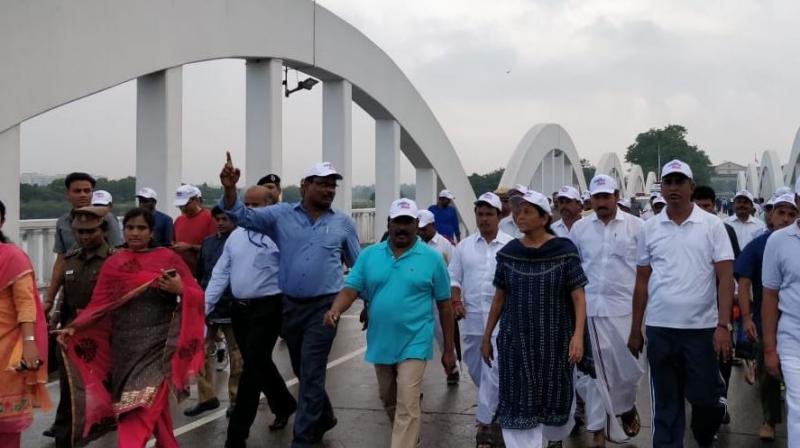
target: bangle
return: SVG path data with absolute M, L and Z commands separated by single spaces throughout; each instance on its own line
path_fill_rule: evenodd
M 36 341 L 36 340 L 35 336 L 24 336 L 23 339 L 25 341 Z

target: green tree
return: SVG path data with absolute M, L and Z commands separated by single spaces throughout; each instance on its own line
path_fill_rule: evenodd
M 580 165 L 582 169 L 583 174 L 587 184 L 589 183 L 594 176 L 596 172 L 596 167 L 587 159 L 580 159 Z
M 708 184 L 712 174 L 711 162 L 706 152 L 686 141 L 687 129 L 680 125 L 671 124 L 662 129 L 651 129 L 638 135 L 634 143 L 628 147 L 625 157 L 626 162 L 640 165 L 645 174 L 651 171 L 659 174 L 661 169 L 658 165 L 658 154 L 660 149 L 660 159 L 662 164 L 674 159 L 679 159 L 690 165 L 693 171 L 694 179 L 697 184 Z
M 476 196 L 478 196 L 486 192 L 492 192 L 497 189 L 498 186 L 504 172 L 504 169 L 500 168 L 486 174 L 480 174 L 474 173 L 469 176 L 469 181 Z

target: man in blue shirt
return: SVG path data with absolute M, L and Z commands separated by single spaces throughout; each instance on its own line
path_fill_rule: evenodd
M 432 205 L 427 209 L 434 214 L 436 228 L 438 232 L 452 243 L 457 244 L 461 238 L 458 215 L 456 209 L 451 206 L 454 196 L 451 192 L 445 189 L 440 192 L 436 204 Z
M 346 284 L 325 316 L 325 324 L 334 329 L 340 317 L 360 295 L 366 301 L 369 318 L 365 360 L 374 364 L 379 386 L 380 397 L 393 425 L 391 448 L 412 448 L 418 445 L 421 423 L 420 392 L 426 361 L 432 359 L 434 324 L 432 303 L 436 302 L 445 342 L 441 361 L 447 374 L 455 369 L 454 344 L 453 340 L 454 324 L 450 301 L 450 280 L 444 261 L 440 253 L 417 238 L 417 207 L 413 200 L 401 199 L 394 202 L 390 208 L 388 224 L 389 239 L 364 250 L 348 276 Z
M 217 354 L 217 338 L 220 332 L 224 335 L 230 359 L 230 374 L 228 383 L 229 399 L 228 417 L 232 413 L 242 368 L 242 358 L 233 331 L 231 323 L 231 309 L 232 295 L 229 285 L 222 294 L 221 298 L 212 312 L 206 317 L 207 329 L 205 343 L 205 361 L 204 370 L 198 378 L 198 403 L 184 410 L 184 415 L 192 417 L 219 407 L 220 403 L 217 397 L 214 362 Z M 202 241 L 197 268 L 195 275 L 201 287 L 205 290 L 209 285 L 214 267 L 221 256 L 227 239 L 236 227 L 228 218 L 226 213 L 220 207 L 214 207 L 211 212 L 217 223 L 217 233 L 207 237 Z
M 153 214 L 155 222 L 155 226 L 153 230 L 153 239 L 158 246 L 170 246 L 173 242 L 173 221 L 170 216 L 156 209 L 157 199 L 157 194 L 152 188 L 144 187 L 137 192 L 137 199 L 140 207 L 149 210 Z
M 329 162 L 316 164 L 307 171 L 301 183 L 301 203 L 283 203 L 255 209 L 246 208 L 236 197 L 236 185 L 241 172 L 234 167 L 228 153 L 228 159 L 220 175 L 224 196 L 221 203 L 233 221 L 243 228 L 264 233 L 272 239 L 280 250 L 279 286 L 283 293 L 283 311 L 282 336 L 288 347 L 293 370 L 299 380 L 299 406 L 294 422 L 293 448 L 307 447 L 321 440 L 324 433 L 337 424 L 331 403 L 325 391 L 325 381 L 328 356 L 336 333 L 336 329 L 322 325 L 323 318 L 344 283 L 342 260 L 352 267 L 359 253 L 360 246 L 354 222 L 347 214 L 332 209 L 331 205 L 336 194 L 337 180 L 342 178 Z
M 763 348 L 759 338 L 763 333 L 762 328 L 761 311 L 763 295 L 762 274 L 762 264 L 767 241 L 773 231 L 780 230 L 794 223 L 799 214 L 792 194 L 780 196 L 769 201 L 771 208 L 766 218 L 772 230 L 758 236 L 747 245 L 735 261 L 734 273 L 739 283 L 739 301 L 742 318 L 742 325 L 747 336 L 756 346 L 753 354 L 757 361 L 757 369 L 760 388 L 763 420 L 759 435 L 762 440 L 771 441 L 775 440 L 775 426 L 782 421 L 781 385 L 780 380 L 767 373 L 763 361 Z
M 282 429 L 286 426 L 289 418 L 297 408 L 296 400 L 292 396 L 272 359 L 272 352 L 282 326 L 282 295 L 278 284 L 279 252 L 274 242 L 265 234 L 240 227 L 232 232 L 214 269 L 206 291 L 206 315 L 211 316 L 225 290 L 229 285 L 234 298 L 231 307 L 231 314 L 234 336 L 240 347 L 244 363 L 236 398 L 227 433 L 226 448 L 244 447 L 257 412 L 259 399 L 262 391 L 267 398 L 271 412 L 276 416 L 270 430 Z M 244 197 L 245 205 L 250 209 L 267 206 L 271 201 L 268 190 L 262 186 L 254 186 L 247 190 Z

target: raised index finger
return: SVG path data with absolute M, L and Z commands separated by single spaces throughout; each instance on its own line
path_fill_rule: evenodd
M 232 165 L 232 158 L 230 152 L 231 151 L 226 151 L 226 161 L 227 165 L 233 166 Z

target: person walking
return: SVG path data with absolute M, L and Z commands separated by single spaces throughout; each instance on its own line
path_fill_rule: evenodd
M 297 203 L 282 203 L 254 209 L 247 208 L 236 196 L 236 185 L 241 174 L 234 166 L 229 154 L 220 175 L 225 194 L 220 203 L 234 223 L 246 229 L 266 234 L 274 241 L 280 251 L 279 276 L 279 288 L 283 293 L 283 318 L 281 334 L 289 350 L 293 370 L 299 381 L 298 409 L 294 422 L 293 448 L 307 447 L 321 440 L 325 432 L 333 428 L 337 423 L 330 400 L 325 390 L 326 364 L 337 329 L 322 325 L 323 316 L 329 309 L 344 282 L 343 261 L 350 266 L 354 264 L 361 249 L 354 222 L 347 214 L 331 208 L 336 193 L 337 181 L 343 177 L 327 162 L 316 164 L 306 171 L 301 184 L 301 201 Z
M 768 238 L 764 252 L 762 273 L 763 299 L 761 315 L 763 335 L 762 339 L 765 369 L 776 379 L 783 378 L 786 388 L 785 399 L 787 407 L 787 439 L 789 448 L 800 448 L 800 259 L 797 255 L 800 251 L 800 221 L 796 221 L 782 229 L 774 231 Z M 800 207 L 800 202 L 796 196 L 795 205 Z M 795 191 L 800 196 L 800 187 Z
M 456 210 L 452 204 L 455 197 L 449 190 L 443 189 L 438 196 L 437 203 L 427 208 L 434 215 L 437 228 L 440 234 L 449 240 L 452 244 L 457 244 L 461 237 L 458 215 Z
M 725 219 L 726 223 L 733 227 L 735 231 L 739 247 L 744 248 L 753 238 L 754 233 L 760 232 L 766 227 L 764 222 L 754 216 L 756 212 L 754 198 L 753 194 L 746 190 L 742 190 L 737 192 L 733 199 L 734 210 L 735 214 Z
M 215 376 L 217 356 L 217 341 L 220 336 L 224 337 L 230 359 L 230 374 L 228 380 L 228 388 L 229 406 L 225 415 L 230 417 L 236 402 L 237 391 L 242 371 L 242 357 L 236 340 L 231 322 L 231 305 L 233 299 L 230 286 L 224 287 L 212 312 L 206 315 L 205 362 L 203 373 L 198 377 L 198 402 L 193 406 L 184 410 L 184 415 L 190 418 L 220 407 L 220 402 L 217 396 Z M 217 223 L 217 233 L 205 238 L 201 245 L 196 275 L 201 287 L 206 291 L 212 278 L 212 272 L 222 254 L 227 240 L 236 227 L 229 219 L 222 209 L 217 206 L 210 211 Z
M 73 210 L 72 226 L 76 236 L 78 246 L 65 255 L 65 279 L 63 287 L 63 299 L 54 313 L 58 315 L 57 321 L 63 328 L 70 324 L 88 305 L 101 269 L 105 262 L 113 253 L 104 237 L 108 223 L 104 219 L 108 211 L 106 207 L 98 206 L 90 206 Z M 72 447 L 72 403 L 67 369 L 60 351 L 56 351 L 59 362 L 59 391 L 60 397 L 53 425 L 48 431 L 56 438 L 56 447 Z
M 555 235 L 559 237 L 567 238 L 572 227 L 582 217 L 583 203 L 580 194 L 577 189 L 568 185 L 561 187 L 555 195 L 555 201 L 560 215 L 560 219 L 553 223 L 551 227 Z
M 193 185 L 185 184 L 177 188 L 174 201 L 175 206 L 179 208 L 182 214 L 174 220 L 174 243 L 171 248 L 178 253 L 193 273 L 196 272 L 201 244 L 205 237 L 216 234 L 216 223 L 209 210 L 203 207 L 201 191 Z
M 0 415 L 0 448 L 21 448 L 21 433 L 32 424 L 34 408 L 46 411 L 52 408 L 46 385 L 47 381 L 47 325 L 37 290 L 34 271 L 29 258 L 23 251 L 9 241 L 1 230 L 6 218 L 6 207 L 0 200 L 0 361 L 3 367 L 0 371 L 0 401 L 4 410 Z
M 153 241 L 158 246 L 170 246 L 173 244 L 174 232 L 173 221 L 171 217 L 157 209 L 157 203 L 158 199 L 156 191 L 148 187 L 144 187 L 137 191 L 136 197 L 139 207 L 149 210 L 153 214 L 155 221 L 155 225 L 153 235 Z
M 82 445 L 117 426 L 117 446 L 121 448 L 143 448 L 153 434 L 159 447 L 179 447 L 173 433 L 169 395 L 172 390 L 179 400 L 188 395 L 189 382 L 203 367 L 203 293 L 187 266 L 177 254 L 167 248 L 153 248 L 152 235 L 154 220 L 150 211 L 135 207 L 124 215 L 123 222 L 126 245 L 105 261 L 89 304 L 66 328 L 57 331 L 70 376 L 70 384 L 73 407 L 73 444 Z
M 502 218 L 499 225 L 499 229 L 504 233 L 514 238 L 521 238 L 522 234 L 519 230 L 514 219 L 514 207 L 512 199 L 513 197 L 522 195 L 527 191 L 527 187 L 517 183 L 515 186 L 508 190 L 509 206 L 509 214 Z
M 280 255 L 275 242 L 263 233 L 240 227 L 232 232 L 214 269 L 206 291 L 206 312 L 210 317 L 220 304 L 219 300 L 229 286 L 233 296 L 230 313 L 234 336 L 239 345 L 244 363 L 238 387 L 236 402 L 227 431 L 226 448 L 244 447 L 257 412 L 259 399 L 262 391 L 266 397 L 271 411 L 275 416 L 274 422 L 269 426 L 270 430 L 282 429 L 287 426 L 289 418 L 297 410 L 297 402 L 288 390 L 285 382 L 272 359 L 272 352 L 282 327 L 282 295 L 278 279 Z M 262 186 L 252 186 L 244 194 L 244 205 L 250 209 L 256 209 L 270 205 L 272 201 L 268 189 Z
M 582 269 L 578 252 L 570 240 L 553 236 L 549 231 L 551 209 L 546 197 L 534 190 L 515 198 L 516 222 L 525 237 L 510 242 L 498 252 L 494 284 L 496 289 L 482 342 L 483 360 L 491 367 L 497 355 L 499 366 L 499 401 L 496 416 L 501 428 L 506 448 L 541 448 L 545 437 L 560 441 L 571 429 L 570 416 L 574 409 L 574 392 L 573 375 L 574 365 L 583 358 L 585 318 L 585 300 L 583 288 L 587 281 Z M 496 353 L 491 338 L 499 321 Z
M 745 334 L 751 342 L 755 344 L 753 355 L 757 364 L 756 370 L 758 379 L 763 421 L 759 431 L 759 437 L 765 441 L 775 441 L 775 426 L 782 422 L 783 407 L 781 401 L 781 383 L 778 378 L 767 373 L 764 363 L 762 314 L 763 293 L 762 272 L 764 252 L 771 233 L 794 224 L 798 216 L 798 211 L 793 194 L 785 194 L 769 201 L 770 209 L 768 220 L 773 229 L 757 237 L 746 246 L 735 262 L 734 273 L 739 284 L 739 303 L 741 308 L 742 324 Z
M 673 160 L 663 166 L 661 189 L 668 203 L 665 211 L 645 222 L 637 249 L 637 270 L 633 301 L 633 312 L 628 347 L 632 354 L 638 357 L 644 348 L 643 320 L 646 311 L 647 352 L 653 403 L 653 424 L 652 443 L 655 448 L 682 446 L 685 426 L 685 399 L 692 405 L 691 426 L 695 440 L 701 446 L 710 446 L 727 410 L 723 381 L 720 375 L 718 360 L 727 361 L 731 358 L 730 314 L 733 297 L 733 251 L 722 221 L 690 202 L 694 186 L 692 169 L 681 160 Z
M 476 440 L 478 448 L 491 448 L 499 445 L 502 440 L 500 428 L 495 422 L 498 399 L 499 371 L 497 363 L 490 367 L 483 362 L 481 354 L 483 335 L 495 292 L 494 281 L 497 253 L 514 238 L 498 230 L 502 205 L 497 195 L 490 193 L 483 193 L 474 204 L 475 219 L 478 231 L 461 241 L 456 248 L 452 261 L 448 269 L 450 276 L 453 308 L 456 319 L 463 321 L 463 356 L 471 378 L 478 389 L 477 397 L 478 405 L 476 416 L 477 429 Z M 492 344 L 496 347 L 496 330 L 492 337 Z
M 440 254 L 417 238 L 417 205 L 411 199 L 399 199 L 392 203 L 388 218 L 389 240 L 368 247 L 361 254 L 348 275 L 344 288 L 338 295 L 323 320 L 326 326 L 335 327 L 343 314 L 359 296 L 365 300 L 369 315 L 365 361 L 374 364 L 379 387 L 379 395 L 392 424 L 391 448 L 413 448 L 419 446 L 421 423 L 421 386 L 427 362 L 433 355 L 433 325 L 434 317 L 431 304 L 436 303 L 445 341 L 441 362 L 447 374 L 455 368 L 453 333 L 454 322 L 450 301 L 450 282 L 445 264 Z
M 639 384 L 644 372 L 642 362 L 627 350 L 626 343 L 631 325 L 632 299 L 636 275 L 636 249 L 643 224 L 642 220 L 632 215 L 620 211 L 616 205 L 620 192 L 615 180 L 609 176 L 600 174 L 591 179 L 589 188 L 594 213 L 574 224 L 569 234 L 582 259 L 582 266 L 588 281 L 585 291 L 588 332 L 593 355 L 596 378 L 591 381 L 585 398 L 588 416 L 587 430 L 593 433 L 592 447 L 604 447 L 607 438 L 614 442 L 621 442 L 638 434 L 640 427 L 639 416 L 635 406 Z

